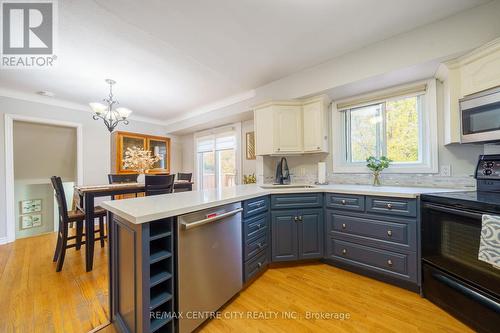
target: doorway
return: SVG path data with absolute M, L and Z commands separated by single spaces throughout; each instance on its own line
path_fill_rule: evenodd
M 82 124 L 19 115 L 5 114 L 6 176 L 6 204 L 7 242 L 12 242 L 16 239 L 56 230 L 53 193 L 50 183 L 50 176 L 59 175 L 66 181 L 66 187 L 71 188 L 74 183 L 81 184 L 83 179 L 82 160 Z
M 240 123 L 228 127 L 218 128 L 207 132 L 197 133 L 195 136 L 195 147 L 196 151 L 195 155 L 196 175 L 199 190 L 229 187 L 239 184 L 239 175 L 241 167 L 240 144 L 241 130 Z

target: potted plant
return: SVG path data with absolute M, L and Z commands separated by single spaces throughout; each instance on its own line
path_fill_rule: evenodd
M 153 168 L 155 163 L 159 161 L 160 157 L 152 154 L 151 151 L 136 147 L 127 148 L 123 162 L 124 167 L 127 169 L 133 170 L 141 174 L 146 174 L 148 170 Z
M 366 159 L 367 164 L 366 166 L 372 171 L 373 175 L 373 186 L 379 186 L 381 185 L 380 178 L 380 172 L 389 167 L 391 160 L 389 159 L 385 156 L 381 156 L 379 160 L 373 156 L 371 156 Z

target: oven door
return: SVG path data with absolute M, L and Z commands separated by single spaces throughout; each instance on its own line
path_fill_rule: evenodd
M 500 88 L 486 92 L 468 97 L 460 100 L 461 126 L 461 143 L 500 141 Z
M 491 265 L 478 259 L 482 222 L 482 212 L 454 208 L 423 201 L 422 206 L 422 256 L 423 262 L 438 268 L 462 280 L 468 284 L 493 296 L 500 299 L 500 269 L 495 268 Z

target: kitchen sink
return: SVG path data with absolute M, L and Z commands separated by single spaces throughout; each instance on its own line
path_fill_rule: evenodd
M 303 184 L 290 184 L 286 185 L 282 184 L 268 184 L 264 185 L 260 185 L 258 186 L 264 189 L 300 189 L 315 188 L 317 187 L 313 185 Z

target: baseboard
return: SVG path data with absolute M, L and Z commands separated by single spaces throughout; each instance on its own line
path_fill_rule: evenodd
M 6 237 L 0 237 L 0 245 L 7 244 L 8 242 L 8 238 Z

